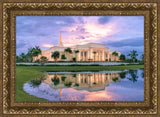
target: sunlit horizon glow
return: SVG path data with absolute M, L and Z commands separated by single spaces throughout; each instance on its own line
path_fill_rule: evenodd
M 112 50 L 118 50 L 122 52 L 120 53 L 127 54 L 132 50 L 137 50 L 139 54 L 143 54 L 144 52 L 144 17 L 142 16 L 17 16 L 16 19 L 16 37 L 17 37 L 16 41 L 17 53 L 18 55 L 23 52 L 26 53 L 29 47 L 30 48 L 35 46 L 39 46 L 42 49 L 48 49 L 53 46 L 57 46 L 59 42 L 60 34 L 60 30 L 62 33 L 62 39 L 64 46 L 82 45 L 82 44 L 91 43 L 100 43 L 104 44 Z
M 42 44 L 42 48 L 43 47 L 49 48 L 55 46 L 52 44 Z

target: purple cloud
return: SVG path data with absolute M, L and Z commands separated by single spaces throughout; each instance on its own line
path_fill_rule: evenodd
M 103 43 L 107 46 L 112 49 L 119 50 L 125 53 L 125 48 L 123 47 L 137 48 L 137 50 L 144 50 L 144 45 L 143 41 L 144 35 L 144 17 L 142 16 L 17 16 L 16 19 L 16 32 L 17 50 L 17 54 L 20 54 L 22 52 L 26 53 L 28 49 L 29 48 L 35 46 L 40 46 L 41 49 L 46 49 L 53 45 L 58 45 L 60 35 L 60 31 L 62 31 L 62 39 L 65 46 L 69 46 L 77 44 L 77 42 L 80 44 L 86 44 L 84 43 L 94 42 Z

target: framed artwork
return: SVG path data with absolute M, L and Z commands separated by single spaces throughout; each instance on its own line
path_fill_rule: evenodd
M 1 13 L 0 15 L 2 20 L 0 24 L 1 26 L 0 56 L 1 60 L 0 64 L 1 68 L 0 75 L 1 76 L 0 85 L 1 92 L 0 97 L 2 97 L 0 108 L 0 116 L 7 116 L 90 116 L 141 116 L 159 116 L 158 101 L 158 81 L 160 66 L 159 59 L 159 18 L 160 2 L 157 0 L 152 1 L 148 0 L 136 1 L 131 0 L 125 1 L 109 1 L 103 0 L 99 1 L 95 0 L 79 1 L 68 0 L 62 1 L 52 0 L 42 1 L 27 0 L 21 1 L 17 0 L 9 1 L 2 0 L 0 3 Z

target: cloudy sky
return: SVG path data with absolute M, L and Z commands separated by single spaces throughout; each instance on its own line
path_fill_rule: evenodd
M 47 49 L 55 45 L 58 45 L 60 35 L 60 31 L 62 31 L 62 36 L 63 44 L 66 46 L 70 46 L 78 44 L 85 44 L 91 42 L 102 43 L 104 44 L 112 50 L 117 50 L 121 51 L 122 54 L 126 54 L 127 55 L 132 49 L 137 50 L 138 54 L 143 54 L 144 50 L 144 17 L 142 16 L 17 16 L 16 19 L 16 41 L 17 55 L 18 55 L 23 52 L 26 53 L 29 47 L 39 46 L 42 49 Z

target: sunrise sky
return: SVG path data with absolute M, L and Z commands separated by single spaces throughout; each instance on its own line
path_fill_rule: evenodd
M 142 16 L 17 16 L 16 19 L 16 46 L 17 50 L 16 51 L 18 56 L 22 52 L 26 53 L 29 47 L 39 46 L 42 49 L 48 49 L 53 46 L 58 44 L 60 35 L 60 31 L 62 31 L 62 36 L 63 44 L 66 46 L 70 46 L 78 44 L 85 44 L 90 42 L 101 43 L 105 44 L 106 46 L 110 48 L 110 50 L 117 50 L 121 51 L 122 54 L 126 54 L 127 55 L 132 49 L 137 50 L 139 55 L 143 54 L 144 50 L 144 17 Z

